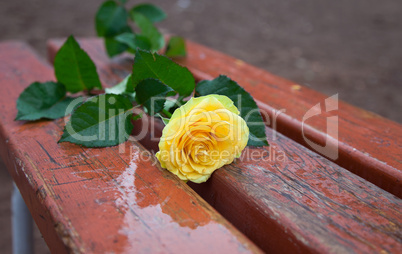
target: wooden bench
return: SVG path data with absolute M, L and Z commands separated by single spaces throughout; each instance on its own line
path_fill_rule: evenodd
M 136 142 L 127 142 L 120 146 L 101 149 L 87 149 L 68 143 L 57 144 L 64 125 L 64 120 L 26 122 L 14 121 L 16 114 L 16 101 L 20 93 L 33 81 L 41 81 L 54 80 L 53 70 L 48 64 L 40 59 L 26 44 L 18 42 L 2 42 L 0 46 L 0 109 L 0 154 L 20 191 L 32 215 L 52 253 L 161 253 L 172 252 L 216 253 L 261 252 L 257 247 L 185 184 L 166 171 L 160 168 L 148 151 Z
M 190 186 L 263 250 L 269 252 L 359 252 L 396 252 L 402 248 L 401 238 L 401 200 L 387 191 L 397 194 L 401 194 L 400 181 L 400 154 L 399 154 L 401 126 L 368 112 L 353 107 L 342 102 L 339 103 L 340 134 L 339 159 L 333 162 L 295 142 L 303 143 L 300 137 L 302 123 L 300 119 L 305 112 L 317 103 L 324 102 L 325 96 L 277 77 L 237 60 L 188 41 L 189 56 L 180 62 L 189 67 L 197 79 L 213 77 L 220 73 L 229 75 L 260 100 L 259 105 L 262 109 L 269 110 L 268 116 L 283 108 L 288 110 L 278 117 L 277 128 L 289 137 L 276 133 L 267 126 L 266 131 L 271 146 L 257 149 L 248 148 L 248 154 L 254 153 L 255 158 L 263 158 L 257 162 L 250 157 L 245 157 L 233 164 L 218 170 L 208 182 L 200 185 L 190 184 Z M 83 39 L 79 42 L 96 63 L 104 84 L 115 84 L 131 71 L 132 60 L 126 56 L 110 60 L 105 54 L 101 41 L 96 39 Z M 307 125 L 307 136 L 315 141 L 323 143 L 325 117 L 320 117 Z M 370 148 L 370 140 L 364 136 L 352 135 L 357 123 L 361 123 L 364 135 L 373 134 L 382 141 L 389 142 L 385 147 L 386 155 L 378 152 L 383 145 L 376 143 L 376 149 Z M 50 60 L 52 60 L 63 40 L 53 40 L 48 43 Z M 156 145 L 139 140 L 150 149 Z M 274 159 L 281 154 L 285 155 L 285 160 Z M 276 98 L 271 105 L 270 98 Z M 357 173 L 368 180 L 360 178 Z M 371 120 L 364 117 L 376 118 Z M 366 180 L 374 182 L 376 186 Z
M 310 149 L 312 148 L 306 141 L 303 135 L 312 141 L 320 145 L 325 145 L 327 138 L 326 129 L 327 125 L 325 112 L 318 117 L 314 117 L 305 122 L 303 127 L 302 117 L 317 103 L 325 104 L 326 96 L 308 88 L 276 76 L 242 61 L 187 40 L 188 56 L 177 61 L 190 69 L 198 80 L 215 78 L 221 73 L 229 76 L 243 86 L 257 101 L 260 107 L 270 119 L 266 124 L 270 127 Z M 402 173 L 401 168 L 402 154 L 400 150 L 402 146 L 402 129 L 401 125 L 390 120 L 340 101 L 337 112 L 339 116 L 339 156 L 334 162 L 371 182 L 383 189 L 397 196 L 402 198 Z M 111 72 L 121 77 L 129 73 L 131 68 L 131 62 L 124 60 L 110 60 L 105 55 L 100 41 L 96 39 L 88 39 L 82 42 L 95 58 L 102 62 L 110 64 L 112 68 L 101 70 L 106 73 Z M 60 46 L 63 40 L 54 40 L 49 43 L 49 53 L 52 60 L 56 49 Z M 116 83 L 116 77 L 105 75 L 105 82 Z

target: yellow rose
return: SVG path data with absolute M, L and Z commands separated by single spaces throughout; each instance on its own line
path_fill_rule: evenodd
M 249 130 L 244 120 L 239 116 L 239 112 L 232 100 L 225 96 L 219 95 L 209 95 L 196 98 L 192 98 L 183 106 L 175 110 L 168 124 L 164 127 L 161 139 L 159 143 L 159 151 L 156 155 L 162 166 L 183 180 L 189 180 L 196 183 L 206 182 L 214 171 L 224 165 L 232 163 L 234 159 L 240 157 L 242 151 L 247 144 L 249 136 Z

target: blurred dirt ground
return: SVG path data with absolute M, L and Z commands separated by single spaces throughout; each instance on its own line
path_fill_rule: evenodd
M 312 88 L 328 95 L 339 93 L 340 99 L 402 123 L 402 93 L 402 1 L 398 0 L 337 0 L 285 0 L 281 1 L 265 0 L 242 1 L 238 0 L 183 0 L 167 1 L 150 1 L 163 8 L 169 15 L 168 19 L 157 25 L 164 31 L 180 35 L 231 55 L 281 76 Z M 46 39 L 53 37 L 65 37 L 71 34 L 78 36 L 94 36 L 94 14 L 102 1 L 90 0 L 28 0 L 14 1 L 0 0 L 0 41 L 14 39 L 27 41 L 45 57 Z M 2 253 L 11 253 L 9 197 L 12 184 L 5 170 L 1 169 L 0 176 L 1 195 L 0 216 L 0 249 Z M 43 253 L 47 251 L 40 238 L 40 234 L 36 233 L 36 253 Z M 140 1 L 129 0 L 127 5 L 131 6 Z

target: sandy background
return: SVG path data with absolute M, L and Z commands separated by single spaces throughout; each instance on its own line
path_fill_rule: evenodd
M 402 1 L 398 0 L 335 0 L 254 0 L 250 1 L 230 0 L 219 1 L 215 0 L 186 0 L 164 1 L 151 1 L 164 9 L 169 15 L 167 20 L 158 25 L 163 31 L 180 35 L 231 55 L 281 76 L 312 88 L 328 95 L 339 93 L 340 99 L 402 123 L 402 23 Z M 14 39 L 27 41 L 45 57 L 45 41 L 52 37 L 65 37 L 71 34 L 78 36 L 94 36 L 94 14 L 102 1 L 90 0 L 26 0 L 14 1 L 0 0 L 0 41 Z M 9 203 L 11 184 L 8 174 L 1 168 L 0 173 L 0 228 L 1 232 L 0 243 L 1 253 L 11 253 L 10 220 Z M 36 253 L 43 253 L 47 251 L 38 233 L 36 233 Z M 128 1 L 128 7 L 133 5 L 139 1 Z

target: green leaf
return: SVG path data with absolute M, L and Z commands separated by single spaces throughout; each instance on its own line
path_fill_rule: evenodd
M 164 110 L 166 110 L 168 112 L 175 112 L 173 111 L 183 105 L 185 104 L 180 101 L 181 100 L 171 98 L 167 98 L 167 99 L 164 105 Z
M 185 41 L 182 37 L 174 36 L 170 38 L 166 51 L 165 55 L 169 57 L 185 57 L 186 55 L 186 48 Z
M 119 42 L 124 44 L 132 50 L 131 52 L 134 54 L 138 47 L 139 48 L 145 50 L 150 50 L 151 48 L 151 44 L 148 38 L 142 35 L 135 34 L 131 33 L 124 33 L 115 37 L 115 40 Z
M 122 43 L 115 38 L 104 38 L 105 47 L 108 55 L 110 57 L 120 54 L 127 50 L 129 47 L 124 43 Z
M 137 115 L 133 115 L 132 120 L 133 121 L 135 121 L 141 119 L 143 115 L 143 113 Z
M 162 122 L 163 120 L 164 125 L 167 125 L 169 123 L 170 119 L 165 117 L 158 113 L 159 114 L 154 115 L 156 116 L 160 118 L 161 118 Z
M 212 94 L 224 95 L 230 98 L 234 103 L 239 110 L 240 111 L 240 115 L 246 122 L 250 132 L 249 137 L 248 146 L 261 146 L 268 145 L 267 138 L 265 132 L 265 125 L 264 123 L 257 105 L 252 96 L 234 81 L 223 75 L 221 75 L 215 79 L 210 81 L 206 80 L 199 82 L 196 87 L 196 96 L 202 96 Z
M 119 83 L 116 85 L 110 88 L 106 88 L 105 91 L 106 94 L 115 94 L 120 95 L 118 94 L 123 94 L 128 91 L 127 90 L 128 85 L 131 84 L 131 74 L 129 74 L 128 76 Z
M 117 145 L 127 140 L 133 128 L 133 125 L 131 121 L 133 107 L 128 97 L 123 95 L 105 94 L 90 98 L 75 110 L 71 116 L 70 120 L 66 125 L 62 136 L 59 142 L 69 142 L 82 145 L 88 147 L 104 147 Z
M 163 36 L 148 18 L 142 14 L 141 13 L 133 12 L 131 15 L 133 19 L 138 26 L 141 30 L 141 35 L 145 37 L 150 41 L 151 45 L 151 49 L 152 51 L 156 51 L 164 47 L 165 41 Z
M 114 56 L 122 53 L 128 49 L 130 47 L 124 43 L 123 43 L 116 39 L 120 34 L 114 37 L 105 37 L 104 40 L 106 50 L 109 57 L 113 57 Z M 131 28 L 127 26 L 127 27 L 120 32 L 125 33 L 131 33 L 132 35 L 132 31 Z
M 189 96 L 193 92 L 195 85 L 195 81 L 193 76 L 190 71 L 186 68 L 181 66 L 174 62 L 170 59 L 164 56 L 155 53 L 153 54 L 149 52 L 142 50 L 137 50 L 135 57 L 133 67 L 132 82 L 134 89 L 139 82 L 143 80 L 148 78 L 152 78 L 157 79 L 177 92 L 183 96 Z
M 132 16 L 134 12 L 139 13 L 140 13 L 150 20 L 152 22 L 158 22 L 164 20 L 167 16 L 165 12 L 163 10 L 156 6 L 151 4 L 147 4 L 145 3 L 143 4 L 139 4 L 133 7 L 130 11 L 131 16 Z
M 97 35 L 100 37 L 113 37 L 121 33 L 125 32 L 129 29 L 127 21 L 128 17 L 128 13 L 124 7 L 119 5 L 114 1 L 105 1 L 100 7 L 96 14 L 96 19 L 95 17 Z
M 137 92 L 135 97 L 137 102 L 142 105 L 146 108 L 149 115 L 153 115 L 159 112 L 163 109 L 166 100 L 166 96 L 172 92 L 173 90 L 158 80 L 150 78 L 151 79 L 146 79 L 141 81 L 137 86 L 135 91 Z
M 34 82 L 21 93 L 17 101 L 17 106 L 18 112 L 15 120 L 37 120 L 43 118 L 51 119 L 55 119 L 66 116 L 66 112 L 68 105 L 76 98 L 66 97 L 66 90 L 63 84 L 54 82 L 46 82 L 44 83 Z
M 79 45 L 72 35 L 70 36 L 63 45 L 57 53 L 55 57 L 54 63 L 55 73 L 57 80 L 65 85 L 67 91 L 74 93 L 85 90 L 90 90 L 94 88 L 102 88 L 96 69 L 94 64 L 88 55 L 85 51 L 81 49 Z

